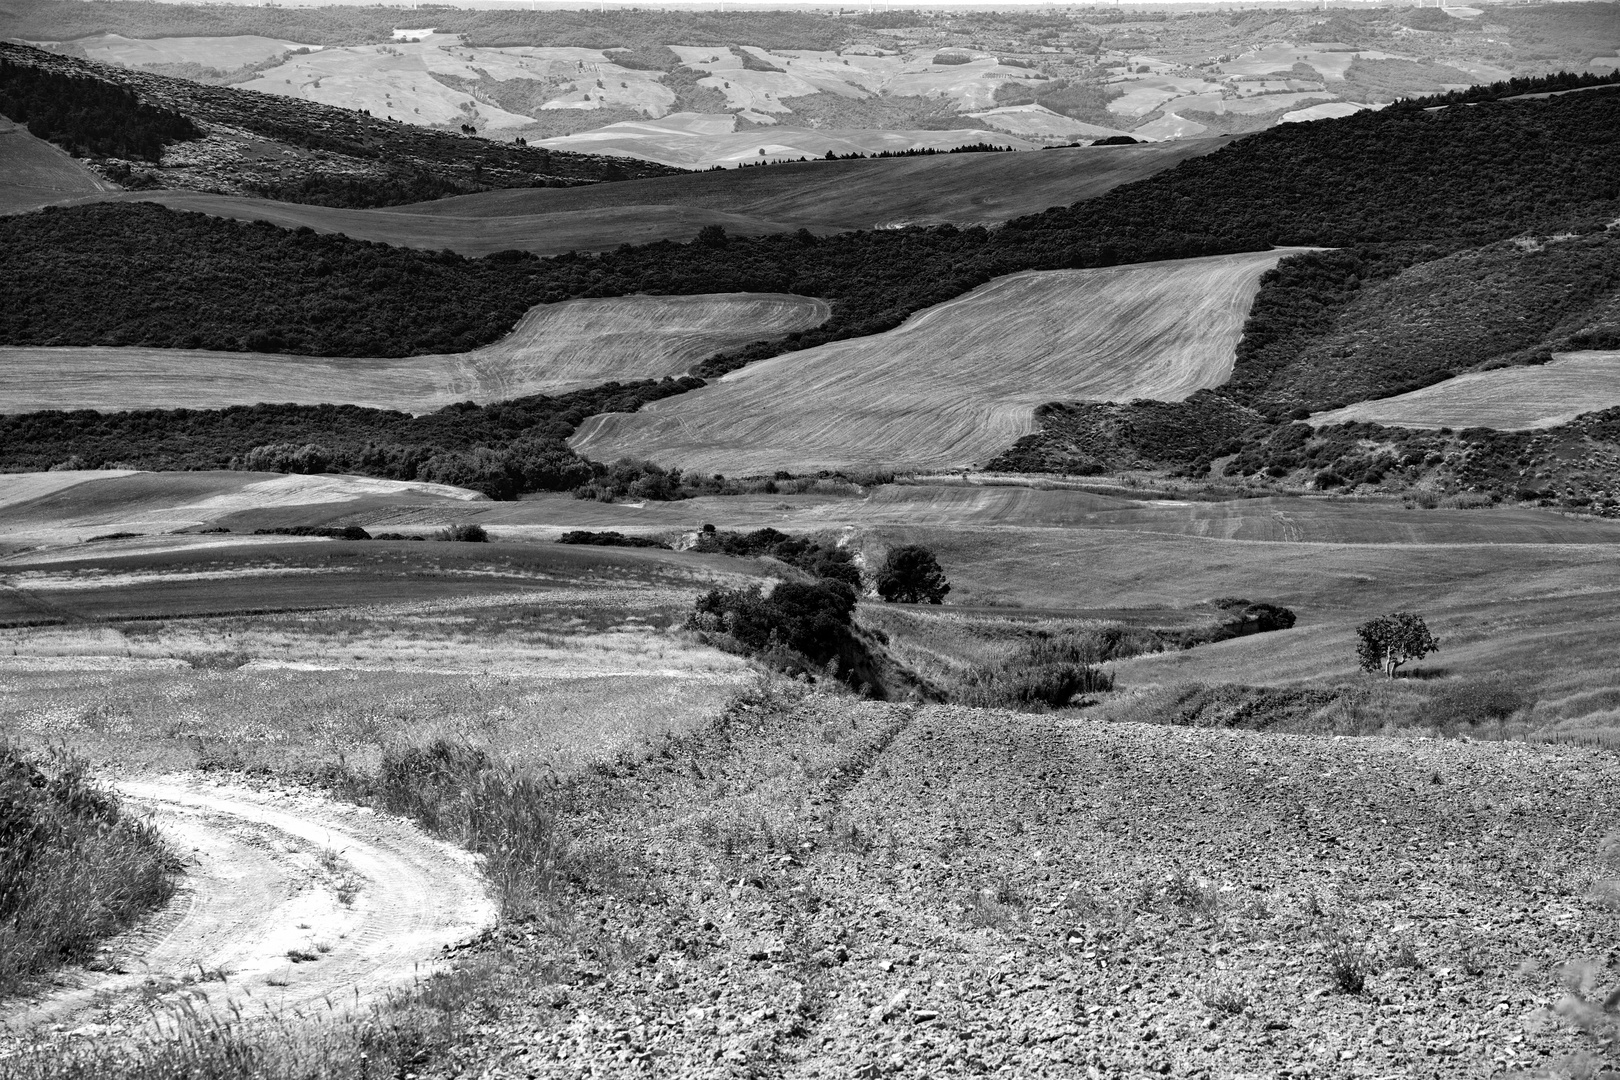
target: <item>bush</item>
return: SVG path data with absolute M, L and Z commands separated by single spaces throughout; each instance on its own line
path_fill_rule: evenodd
M 935 556 L 928 548 L 918 545 L 905 545 L 891 550 L 874 577 L 877 592 L 887 602 L 940 604 L 951 588 Z
M 169 900 L 179 866 L 152 826 L 126 818 L 116 795 L 89 779 L 84 761 L 61 756 L 42 764 L 31 759 L 16 747 L 0 743 L 0 998 L 18 992 L 28 981 L 62 965 L 90 961 L 100 940 L 129 927 L 143 914 Z
M 770 528 L 766 528 L 747 533 L 717 531 L 706 525 L 693 550 L 745 557 L 769 556 L 802 570 L 821 580 L 840 582 L 857 591 L 861 585 L 861 573 L 847 550 L 804 537 L 794 537 Z
M 630 536 L 614 531 L 593 532 L 586 530 L 575 530 L 562 534 L 556 543 L 574 545 L 636 547 L 646 547 L 670 550 L 669 545 L 650 537 Z
M 432 538 L 442 541 L 484 543 L 490 539 L 485 529 L 480 525 L 473 523 L 462 523 L 448 526 L 436 532 Z
M 855 604 L 855 592 L 842 582 L 821 582 L 815 584 L 779 583 L 767 598 L 758 585 L 743 589 L 713 589 L 698 599 L 690 625 L 698 629 L 724 632 L 750 651 L 761 652 L 773 649 L 787 649 L 800 654 L 816 665 L 825 665 L 852 642 L 851 617 Z

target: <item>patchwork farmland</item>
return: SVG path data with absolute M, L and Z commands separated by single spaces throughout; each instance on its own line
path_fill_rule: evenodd
M 1040 403 L 1061 398 L 1181 400 L 1200 388 L 1219 386 L 1230 376 L 1235 346 L 1261 274 L 1292 252 L 1277 251 L 1094 270 L 1033 272 L 1003 278 L 955 300 L 923 312 L 889 333 L 788 354 L 751 365 L 703 389 L 624 415 L 606 415 L 589 419 L 572 442 L 578 451 L 592 457 L 647 456 L 708 472 L 750 475 L 789 467 L 821 469 L 887 465 L 914 468 L 960 468 L 979 463 L 1034 428 L 1033 411 Z

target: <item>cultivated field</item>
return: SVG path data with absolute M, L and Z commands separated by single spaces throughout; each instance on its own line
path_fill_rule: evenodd
M 537 393 L 554 394 L 615 380 L 625 381 L 679 374 L 725 348 L 812 327 L 825 320 L 830 310 L 822 301 L 776 293 L 586 299 L 534 307 L 501 341 L 467 353 L 392 359 L 338 359 L 130 347 L 0 347 L 0 360 L 9 375 L 3 410 L 25 412 L 46 409 L 212 408 L 262 402 L 343 403 L 424 413 L 460 401 L 492 402 Z
M 1506 431 L 1556 426 L 1580 414 L 1620 406 L 1620 351 L 1585 351 L 1560 355 L 1550 363 L 1536 366 L 1519 366 L 1464 374 L 1407 394 L 1359 403 L 1310 417 L 1311 424 L 1321 425 L 1358 421 L 1412 428 L 1464 428 L 1482 426 Z
M 82 166 L 64 151 L 29 134 L 26 128 L 0 116 L 0 214 L 19 213 L 47 205 L 112 191 L 115 187 Z
M 948 222 L 959 224 L 991 223 L 1090 198 L 1219 148 L 1221 141 L 1212 139 L 1157 145 L 1057 149 L 1035 153 L 969 154 L 900 159 L 817 162 L 566 188 L 506 189 L 400 207 L 353 210 L 185 191 L 130 192 L 116 197 L 251 221 L 263 219 L 290 229 L 303 226 L 385 243 L 479 256 L 515 248 L 545 256 L 571 251 L 611 250 L 620 244 L 689 239 L 707 225 L 718 224 L 734 235 L 761 235 L 807 228 L 816 233 Z
M 318 507 L 334 513 L 352 511 L 379 502 L 442 507 L 446 513 L 483 497 L 475 492 L 438 484 L 400 482 L 353 476 L 272 474 L 245 472 L 192 472 L 142 473 L 127 469 L 0 474 L 0 552 L 44 544 L 76 544 L 92 537 L 119 532 L 150 536 L 144 547 L 178 542 L 166 534 L 208 526 L 225 516 L 254 508 L 286 514 Z M 218 538 L 190 538 L 187 542 L 225 542 Z
M 585 132 L 543 140 L 534 144 L 549 148 L 591 154 L 615 154 L 690 169 L 815 160 L 829 154 L 872 154 L 920 149 L 946 150 L 985 142 L 1019 151 L 1038 149 L 1038 142 L 987 128 L 953 128 L 945 130 L 833 130 L 790 128 L 734 130 L 735 119 L 729 114 L 676 113 L 660 119 L 621 121 Z
M 1057 399 L 1181 400 L 1199 388 L 1218 386 L 1229 377 L 1241 326 L 1262 274 L 1290 250 L 1091 270 L 1014 274 L 915 316 L 892 332 L 784 355 L 746 367 L 703 389 L 636 412 L 588 419 L 572 442 L 581 453 L 604 460 L 629 455 L 734 475 L 855 466 L 963 468 L 984 460 L 1033 429 L 1035 406 Z
M 277 57 L 293 49 L 311 47 L 297 42 L 255 35 L 194 36 L 135 39 L 116 34 L 104 34 L 75 40 L 74 44 L 81 47 L 90 60 L 129 67 L 193 63 L 226 72 Z

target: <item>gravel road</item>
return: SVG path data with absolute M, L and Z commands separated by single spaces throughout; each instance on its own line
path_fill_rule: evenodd
M 110 943 L 93 970 L 67 971 L 46 994 L 8 1005 L 0 1020 L 15 1034 L 44 1023 L 85 1030 L 124 1030 L 144 1022 L 153 1007 L 188 1002 L 198 1009 L 239 1009 L 245 1017 L 326 1002 L 348 1005 L 408 983 L 441 964 L 443 948 L 468 938 L 495 920 L 496 911 L 472 858 L 397 819 L 300 791 L 245 788 L 188 776 L 118 783 L 128 811 L 151 816 L 186 867 L 180 890 L 171 904 L 135 931 Z

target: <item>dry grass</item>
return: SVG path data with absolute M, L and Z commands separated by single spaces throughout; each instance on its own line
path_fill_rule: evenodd
M 25 212 L 46 205 L 114 190 L 112 185 L 102 180 L 63 151 L 33 136 L 23 127 L 0 115 L 0 214 Z
M 84 963 L 93 957 L 98 944 L 170 899 L 176 862 L 153 827 L 123 815 L 117 795 L 90 780 L 83 762 L 59 752 L 37 761 L 13 746 L 0 741 L 0 998 L 11 996 L 41 976 L 66 963 Z
M 1565 354 L 1545 365 L 1512 367 L 1465 374 L 1407 394 L 1355 404 L 1310 418 L 1315 426 L 1351 422 L 1368 422 L 1414 428 L 1465 428 L 1479 426 L 1510 430 L 1551 427 L 1576 416 L 1620 404 L 1620 351 L 1588 351 Z
M 1034 406 L 1058 398 L 1181 400 L 1199 388 L 1220 385 L 1230 374 L 1237 338 L 1261 274 L 1289 251 L 1278 251 L 1093 270 L 1030 272 L 1010 276 L 916 315 L 892 332 L 779 356 L 733 373 L 707 388 L 627 414 L 591 418 L 572 441 L 581 452 L 604 460 L 629 454 L 732 475 L 859 466 L 950 468 L 985 460 L 1034 428 Z
M 129 347 L 0 347 L 0 362 L 9 374 L 5 410 L 19 412 L 48 409 L 212 408 L 269 401 L 308 404 L 338 401 L 356 405 L 421 412 L 466 400 L 486 402 L 539 393 L 554 394 L 614 380 L 626 381 L 680 374 L 712 354 L 743 343 L 810 328 L 825 320 L 830 310 L 824 301 L 780 294 L 723 294 L 710 296 L 634 297 L 577 300 L 534 307 L 502 340 L 468 353 L 392 359 L 335 359 Z

